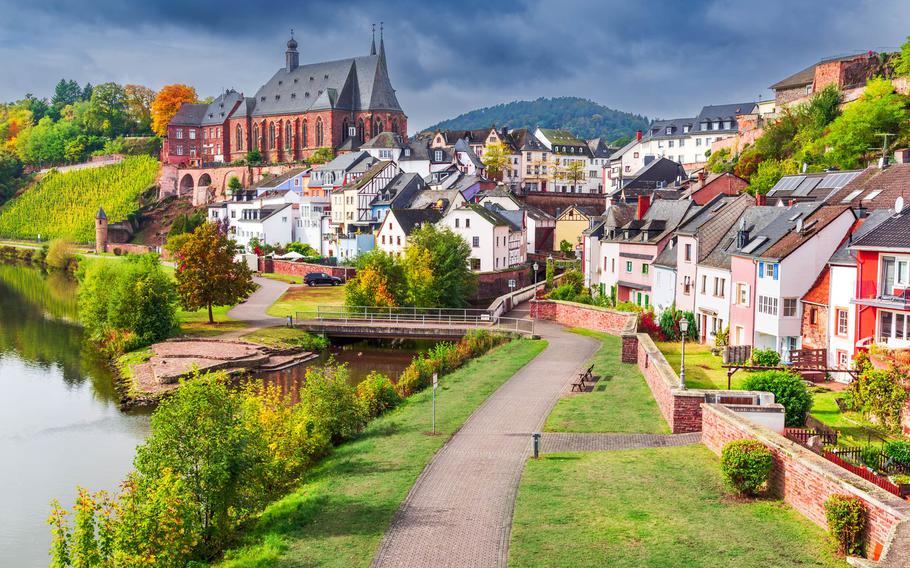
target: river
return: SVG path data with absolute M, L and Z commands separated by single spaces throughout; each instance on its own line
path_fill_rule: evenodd
M 50 532 L 46 523 L 52 499 L 58 499 L 67 508 L 71 507 L 77 486 L 114 492 L 131 467 L 136 448 L 149 434 L 149 412 L 120 412 L 111 370 L 86 338 L 77 322 L 76 283 L 60 274 L 46 275 L 36 269 L 0 263 L 0 458 L 0 567 L 47 567 Z M 331 348 L 336 361 L 349 363 L 353 383 L 373 368 L 395 377 L 422 346 L 410 344 L 391 348 L 360 342 Z M 273 378 L 292 388 L 301 382 L 303 368 Z

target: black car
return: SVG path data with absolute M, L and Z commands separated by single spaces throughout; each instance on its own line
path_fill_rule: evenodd
M 340 278 L 329 275 L 321 272 L 307 273 L 304 279 L 304 283 L 309 286 L 322 285 L 320 284 L 336 286 L 344 283 Z

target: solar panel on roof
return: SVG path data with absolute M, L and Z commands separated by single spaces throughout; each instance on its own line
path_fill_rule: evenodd
M 747 246 L 743 248 L 742 252 L 748 254 L 752 252 L 756 249 L 763 243 L 768 240 L 767 237 L 759 236 L 750 242 Z
M 835 173 L 824 176 L 822 181 L 818 187 L 822 188 L 837 189 L 842 188 L 855 178 L 862 172 L 843 172 L 839 173 Z
M 797 175 L 795 176 L 783 176 L 771 190 L 771 192 L 780 191 L 787 191 L 795 189 L 806 177 L 801 175 Z
M 805 179 L 803 182 L 802 181 L 792 194 L 794 196 L 800 196 L 798 197 L 807 196 L 817 186 L 818 186 L 822 179 L 821 177 L 813 177 Z

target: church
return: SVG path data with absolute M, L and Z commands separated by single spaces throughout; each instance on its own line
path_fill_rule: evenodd
M 300 65 L 298 43 L 291 34 L 285 54 L 285 64 L 251 98 L 232 90 L 224 92 L 210 104 L 183 104 L 168 126 L 162 157 L 166 163 L 187 166 L 236 161 L 245 158 L 248 151 L 258 149 L 264 162 L 278 163 L 304 160 L 319 148 L 330 148 L 335 152 L 355 149 L 381 132 L 388 131 L 407 137 L 407 118 L 399 104 L 388 75 L 384 41 L 380 30 L 379 49 L 373 37 L 369 55 L 333 61 Z

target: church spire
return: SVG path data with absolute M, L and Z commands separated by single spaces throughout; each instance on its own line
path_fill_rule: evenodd
M 372 39 L 371 46 L 370 55 L 376 55 L 377 53 L 376 49 L 375 34 L 375 24 L 376 23 L 372 24 Z
M 293 34 L 294 34 L 293 29 L 291 29 L 290 38 L 287 43 L 286 60 L 286 71 L 290 72 L 296 69 L 299 65 L 299 53 L 297 52 L 298 42 L 294 39 Z
M 382 59 L 385 59 L 385 53 L 383 33 L 384 26 L 384 22 L 380 21 L 380 39 L 379 54 Z

